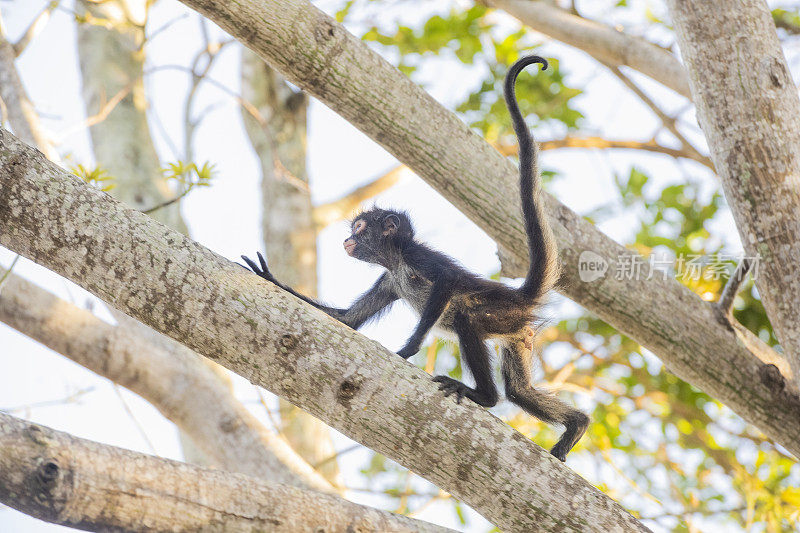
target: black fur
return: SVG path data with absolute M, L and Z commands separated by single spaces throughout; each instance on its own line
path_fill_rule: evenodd
M 433 327 L 457 336 L 463 360 L 475 379 L 474 389 L 445 375 L 434 378 L 446 395 L 454 394 L 459 404 L 464 396 L 488 408 L 498 403 L 498 393 L 492 378 L 490 351 L 485 340 L 496 339 L 502 346 L 502 366 L 507 398 L 544 422 L 562 424 L 567 429 L 550 453 L 562 460 L 584 433 L 589 421 L 586 415 L 562 402 L 552 395 L 532 388 L 531 365 L 537 308 L 541 305 L 543 296 L 551 289 L 558 274 L 555 245 L 539 204 L 540 186 L 536 146 L 519 110 L 514 92 L 514 83 L 519 73 L 529 64 L 540 63 L 545 69 L 548 63 L 539 56 L 528 56 L 511 66 L 505 82 L 505 97 L 519 141 L 521 203 L 529 243 L 530 267 L 523 285 L 517 289 L 471 274 L 449 257 L 415 240 L 410 218 L 403 212 L 375 208 L 358 215 L 352 222 L 352 234 L 344 243 L 347 253 L 358 259 L 383 266 L 386 271 L 372 288 L 347 309 L 328 307 L 302 295 L 274 279 L 262 255 L 258 254 L 260 265 L 242 256 L 254 272 L 354 328 L 379 315 L 398 299 L 406 300 L 421 316 L 417 326 L 398 355 L 406 359 L 418 352 L 425 337 Z

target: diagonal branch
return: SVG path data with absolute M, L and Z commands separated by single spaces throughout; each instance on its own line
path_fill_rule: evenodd
M 396 184 L 407 167 L 399 165 L 388 172 L 364 185 L 357 188 L 337 199 L 313 208 L 313 220 L 318 229 L 324 228 L 333 223 L 351 216 L 358 210 L 362 203 L 384 192 Z
M 240 0 L 235 6 L 215 0 L 181 0 L 213 20 L 256 52 L 289 80 L 321 100 L 411 168 L 497 241 L 508 273 L 522 276 L 527 269 L 527 244 L 518 205 L 517 168 L 434 99 L 331 18 L 304 0 Z M 764 377 L 763 363 L 743 346 L 732 331 L 717 322 L 712 307 L 675 280 L 652 276 L 646 263 L 639 278 L 631 281 L 615 274 L 623 265 L 645 260 L 601 233 L 597 228 L 548 195 L 543 195 L 543 202 L 558 243 L 562 268 L 561 291 L 659 356 L 672 372 L 718 399 L 800 457 L 800 408 L 797 400 L 786 399 L 780 374 Z M 589 250 L 607 267 L 606 276 L 592 282 L 582 282 L 579 271 L 582 255 Z
M 0 130 L 0 243 L 72 280 L 124 312 L 301 407 L 352 438 L 399 462 L 465 502 L 500 528 L 517 531 L 559 530 L 566 531 L 645 531 L 644 526 L 551 455 L 475 404 L 460 405 L 442 395 L 427 374 L 361 335 L 255 275 L 64 172 L 4 130 Z
M 333 493 L 333 487 L 304 461 L 281 439 L 258 422 L 201 360 L 199 356 L 176 342 L 139 331 L 144 326 L 131 320 L 113 326 L 12 273 L 0 295 L 0 321 L 104 377 L 127 388 L 143 397 L 190 436 L 195 444 L 221 468 L 279 482 Z
M 0 99 L 4 102 L 9 122 L 17 135 L 27 143 L 40 149 L 53 161 L 58 161 L 59 159 L 39 121 L 36 111 L 25 90 L 24 86 L 15 66 L 16 55 L 13 46 L 2 31 L 2 20 L 0 20 Z
M 0 412 L 0 502 L 47 522 L 96 531 L 269 531 L 273 532 L 324 531 L 420 532 L 445 533 L 451 530 L 421 521 L 345 501 L 333 496 L 245 476 L 154 457 L 74 437 Z
M 482 0 L 481 3 L 503 10 L 520 20 L 524 24 L 535 30 L 583 51 L 602 62 L 630 67 L 648 76 L 685 97 L 691 98 L 688 80 L 683 66 L 677 58 L 667 51 L 641 38 L 628 35 L 612 27 L 571 14 L 545 1 L 515 0 Z

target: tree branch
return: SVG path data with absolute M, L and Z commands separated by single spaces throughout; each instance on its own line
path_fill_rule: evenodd
M 440 104 L 332 19 L 304 0 L 240 0 L 235 6 L 215 0 L 181 0 L 207 16 L 252 49 L 295 84 L 314 95 L 411 168 L 497 241 L 507 274 L 523 276 L 527 269 L 527 243 L 516 199 L 519 195 L 517 168 Z M 762 377 L 762 363 L 740 343 L 734 333 L 718 323 L 710 306 L 677 281 L 649 275 L 651 270 L 644 264 L 640 278 L 632 281 L 613 275 L 620 265 L 644 259 L 612 240 L 569 209 L 546 194 L 541 198 L 557 240 L 562 268 L 560 291 L 657 354 L 672 372 L 728 405 L 738 414 L 800 457 L 800 411 L 788 412 L 782 404 L 784 398 L 772 379 Z M 604 278 L 583 283 L 578 272 L 582 254 L 588 250 L 596 254 L 608 268 Z
M 735 298 L 753 265 L 753 260 L 749 258 L 743 258 L 739 263 L 733 274 L 729 278 L 721 293 L 716 305 L 718 309 L 723 316 L 730 316 Z
M 583 137 L 573 136 L 567 136 L 559 139 L 545 140 L 539 143 L 540 150 L 547 150 L 564 148 L 621 149 L 641 150 L 668 155 L 675 158 L 684 158 L 696 161 L 714 170 L 712 161 L 695 150 L 690 146 L 676 149 L 665 146 L 653 140 L 646 141 L 628 140 L 614 140 L 596 136 L 587 136 Z M 505 155 L 517 155 L 518 145 L 506 146 L 497 146 L 499 151 Z
M 0 244 L 54 270 L 141 321 L 303 408 L 350 437 L 390 457 L 459 498 L 502 529 L 532 531 L 558 528 L 565 531 L 647 530 L 619 506 L 523 436 L 476 404 L 459 405 L 442 395 L 428 375 L 379 345 L 239 266 L 219 256 L 55 167 L 4 129 L 0 131 Z
M 338 221 L 353 215 L 359 208 L 362 203 L 389 189 L 397 183 L 403 173 L 408 169 L 403 165 L 399 165 L 381 176 L 333 201 L 314 207 L 312 215 L 318 230 Z
M 250 477 L 154 457 L 82 439 L 0 413 L 0 502 L 47 522 L 96 531 L 264 531 L 293 533 L 299 531 L 375 531 L 444 533 L 451 530 L 420 521 L 348 502 L 336 497 L 285 485 L 270 483 Z
M 34 38 L 40 34 L 49 21 L 52 13 L 60 4 L 60 0 L 55 0 L 48 3 L 31 22 L 22 36 L 13 46 L 14 52 L 18 58 Z
M 5 34 L 0 30 L 0 97 L 6 106 L 9 122 L 12 128 L 23 141 L 42 150 L 48 158 L 54 161 L 59 161 L 58 154 L 53 148 L 39 121 L 36 111 L 26 92 L 15 66 L 16 54 L 13 46 L 6 38 Z M 2 20 L 0 20 L 0 29 L 2 28 Z
M 748 256 L 760 257 L 756 284 L 773 328 L 782 345 L 796 380 L 800 375 L 800 321 L 797 316 L 800 299 L 800 278 L 797 274 L 800 244 L 800 101 L 783 53 L 769 9 L 762 0 L 745 0 L 728 9 L 718 9 L 706 2 L 694 0 L 670 0 L 668 4 L 689 74 L 699 122 L 705 135 L 743 244 Z
M 92 371 L 139 394 L 186 433 L 201 450 L 221 468 L 277 482 L 333 493 L 333 487 L 304 461 L 281 439 L 258 422 L 201 360 L 196 353 L 171 340 L 141 333 L 144 326 L 131 320 L 117 326 L 113 326 L 12 273 L 0 295 L 0 321 Z
M 678 59 L 667 51 L 641 38 L 628 35 L 612 27 L 571 14 L 544 1 L 514 0 L 480 0 L 485 4 L 505 11 L 518 19 L 524 24 L 537 31 L 584 51 L 602 62 L 618 65 L 626 65 L 648 76 L 687 98 L 691 98 L 687 76 L 683 66 Z

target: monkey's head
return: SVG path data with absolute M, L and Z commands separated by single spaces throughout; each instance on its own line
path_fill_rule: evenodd
M 402 248 L 413 240 L 414 232 L 408 215 L 403 212 L 373 208 L 356 216 L 351 222 L 351 234 L 344 242 L 345 251 L 352 257 L 360 260 L 387 266 Z

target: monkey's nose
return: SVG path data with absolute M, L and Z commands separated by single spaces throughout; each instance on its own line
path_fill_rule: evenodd
M 351 237 L 347 239 L 346 239 L 343 244 L 345 250 L 348 255 L 352 256 L 357 244 L 355 240 Z

